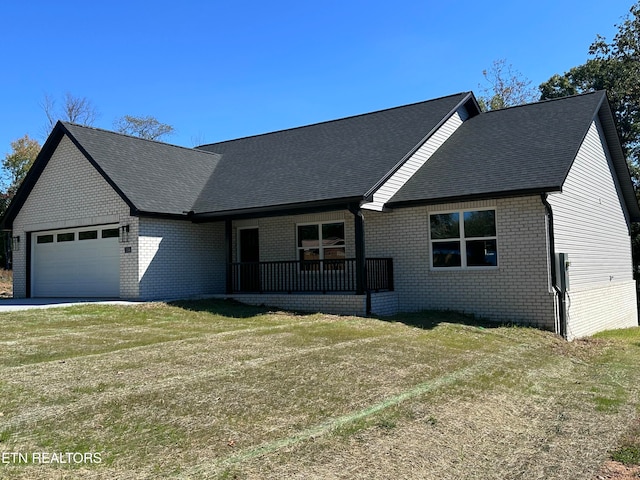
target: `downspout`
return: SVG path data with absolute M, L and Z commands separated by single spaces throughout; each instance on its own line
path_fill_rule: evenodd
M 549 249 L 551 276 L 551 282 L 555 295 L 558 299 L 559 321 L 559 335 L 566 340 L 567 338 L 566 317 L 564 292 L 558 287 L 555 254 L 554 225 L 552 208 L 547 199 L 547 193 L 541 193 L 541 199 L 546 211 L 548 220 Z

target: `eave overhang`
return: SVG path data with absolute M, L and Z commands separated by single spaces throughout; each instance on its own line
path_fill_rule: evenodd
M 363 195 L 357 196 L 340 198 L 278 205 L 256 207 L 233 210 L 228 210 L 216 212 L 192 212 L 189 219 L 196 223 L 209 222 L 250 218 L 256 218 L 326 212 L 326 211 L 345 210 L 351 208 L 355 205 L 360 206 L 364 199 Z

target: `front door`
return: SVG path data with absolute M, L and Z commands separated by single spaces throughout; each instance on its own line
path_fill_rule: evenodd
M 259 260 L 259 232 L 258 228 L 239 229 L 239 247 L 240 273 L 240 288 L 242 292 L 253 292 L 260 291 Z

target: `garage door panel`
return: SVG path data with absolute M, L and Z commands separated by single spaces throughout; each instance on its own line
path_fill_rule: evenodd
M 117 237 L 102 238 L 102 230 L 118 229 L 116 225 L 99 227 L 91 227 L 36 233 L 32 242 L 32 296 L 37 297 L 119 297 L 119 245 Z M 72 238 L 74 241 L 59 241 Z

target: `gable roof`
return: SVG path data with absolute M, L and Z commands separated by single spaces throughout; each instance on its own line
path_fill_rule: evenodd
M 151 141 L 94 128 L 58 122 L 2 220 L 4 228 L 9 228 L 63 137 L 67 136 L 129 206 L 133 215 L 156 215 L 200 221 L 227 218 L 343 208 L 369 201 L 378 187 L 463 105 L 470 116 L 386 204 L 391 207 L 560 191 L 592 120 L 600 118 L 622 195 L 632 221 L 640 221 L 640 211 L 605 92 L 600 92 L 553 100 L 479 114 L 479 110 L 472 92 L 467 92 L 409 105 L 307 126 L 207 145 L 192 149 Z
M 605 92 L 601 91 L 487 112 L 467 120 L 433 155 L 429 160 L 392 198 L 387 205 L 392 208 L 420 203 L 442 203 L 462 200 L 560 191 L 591 124 L 595 118 L 600 118 L 626 205 L 633 221 L 640 221 L 640 211 L 630 180 L 628 168 L 620 146 Z
M 222 157 L 214 175 L 210 178 L 193 208 L 196 215 L 214 216 L 292 206 L 351 201 L 361 202 L 369 190 L 392 172 L 398 163 L 425 141 L 430 134 L 463 104 L 474 113 L 478 113 L 476 101 L 470 91 L 437 99 L 307 126 L 198 147 L 204 150 L 219 153 Z
M 139 213 L 155 213 L 173 215 L 181 215 L 191 210 L 194 202 L 219 163 L 220 155 L 209 152 L 171 145 L 98 129 L 71 124 L 63 123 L 64 127 L 72 139 L 88 158 L 100 168 L 110 183 L 118 189 L 130 205 Z
M 133 214 L 150 213 L 171 216 L 183 216 L 185 211 L 189 211 L 220 159 L 220 155 L 138 138 L 100 129 L 59 121 L 48 138 L 3 218 L 3 227 L 9 228 L 63 137 L 67 136 L 129 206 Z

